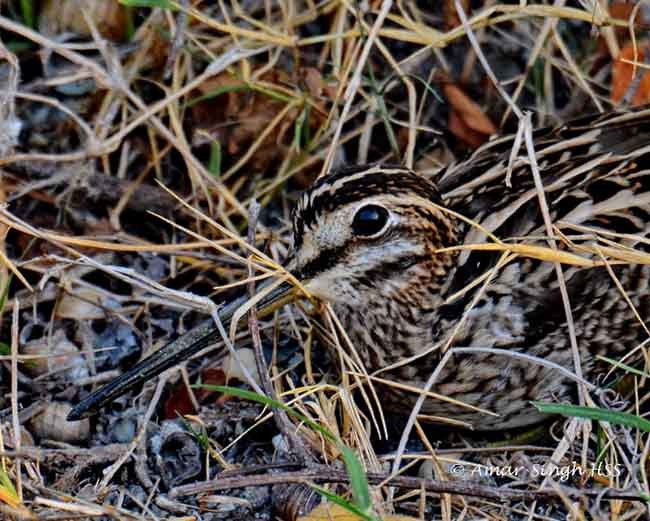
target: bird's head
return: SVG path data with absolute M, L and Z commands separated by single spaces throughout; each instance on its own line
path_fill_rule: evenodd
M 439 248 L 454 245 L 456 237 L 454 222 L 441 208 L 439 195 L 435 185 L 425 178 L 401 167 L 385 167 L 374 166 L 344 170 L 322 178 L 303 194 L 294 211 L 294 250 L 287 267 L 315 297 L 334 302 L 349 302 L 361 293 L 380 293 L 387 297 L 400 292 L 417 276 L 421 280 L 428 275 L 431 280 L 444 276 L 449 266 L 450 255 L 436 253 Z
M 286 267 L 312 295 L 335 304 L 344 302 L 353 313 L 362 314 L 374 300 L 383 298 L 384 302 L 400 300 L 417 308 L 417 300 L 437 286 L 445 277 L 453 261 L 451 254 L 437 252 L 441 248 L 455 244 L 454 222 L 439 206 L 440 199 L 435 185 L 407 169 L 374 166 L 349 169 L 323 177 L 303 195 L 294 212 L 294 248 Z M 137 387 L 161 372 L 193 356 L 219 338 L 212 322 L 207 322 L 162 348 L 83 400 L 68 416 L 71 421 L 88 416 L 127 391 Z M 265 314 L 293 299 L 297 293 L 291 283 L 270 281 L 260 285 L 260 297 L 257 302 L 258 314 Z M 246 295 L 228 303 L 219 310 L 219 319 L 226 326 L 250 297 Z

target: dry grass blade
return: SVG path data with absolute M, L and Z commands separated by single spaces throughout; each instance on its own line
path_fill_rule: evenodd
M 424 519 L 641 519 L 647 517 L 649 436 L 628 426 L 572 419 L 521 432 L 484 435 L 477 423 L 422 409 L 423 402 L 501 422 L 531 373 L 552 374 L 580 390 L 581 404 L 644 420 L 648 413 L 648 330 L 644 289 L 650 266 L 648 144 L 644 142 L 650 109 L 626 109 L 648 92 L 647 2 L 495 2 L 486 0 L 431 2 L 322 0 L 312 1 L 71 0 L 67 2 L 4 2 L 0 18 L 0 283 L 0 518 L 14 519 L 102 518 L 156 521 L 190 514 L 248 519 L 280 517 L 265 495 L 280 503 L 289 484 L 325 484 L 333 497 L 363 496 L 362 518 L 394 513 Z M 378 337 L 381 329 L 408 334 L 396 319 L 356 335 L 334 301 L 318 302 L 297 277 L 302 259 L 292 253 L 292 210 L 303 191 L 330 170 L 368 162 L 401 163 L 367 170 L 395 174 L 404 166 L 435 181 L 442 197 L 421 208 L 455 224 L 455 240 L 426 250 L 455 264 L 438 293 L 443 312 L 431 339 L 426 305 L 415 320 L 425 333 L 403 351 L 386 341 L 386 354 L 367 350 L 364 337 Z M 58 440 L 58 424 L 45 436 L 35 428 L 46 409 L 73 405 L 136 360 L 189 330 L 206 314 L 214 315 L 215 341 L 176 372 L 172 370 L 90 419 L 88 434 L 74 442 Z M 283 403 L 304 420 L 268 422 L 277 412 L 193 384 L 222 385 L 225 377 Z M 560 478 L 562 468 L 603 463 L 621 474 Z M 550 475 L 480 476 L 480 468 L 547 467 Z M 521 386 L 500 401 L 476 401 L 486 389 L 520 377 Z M 416 402 L 404 425 L 394 415 L 388 392 Z M 281 311 L 262 305 L 275 289 L 290 287 L 280 305 L 300 299 Z M 238 295 L 237 305 L 230 322 L 220 322 L 218 302 Z M 354 449 L 360 461 L 353 477 L 336 467 Z M 606 280 L 608 293 L 581 291 L 583 280 Z M 304 445 L 317 462 L 295 466 L 295 448 Z M 381 290 L 394 286 L 380 269 L 367 284 Z M 500 119 L 507 135 L 484 142 Z M 352 258 L 333 239 L 332 258 Z M 178 496 L 227 489 L 228 496 Z M 530 109 L 540 125 L 560 124 L 556 129 L 533 129 Z M 320 425 L 345 445 L 333 441 L 311 426 Z M 491 382 L 474 386 L 481 373 L 491 374 Z M 471 377 L 447 374 L 456 364 Z M 591 333 L 604 342 L 592 352 Z M 379 301 L 366 305 L 366 323 Z M 371 487 L 358 494 L 365 473 Z M 600 310 L 585 322 L 584 308 Z M 554 393 L 547 401 L 576 399 Z M 603 365 L 604 380 L 591 369 Z M 489 335 L 471 336 L 483 326 Z

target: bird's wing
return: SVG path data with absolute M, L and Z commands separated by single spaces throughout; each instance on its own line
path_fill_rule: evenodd
M 574 252 L 590 260 L 601 260 L 594 246 L 601 248 L 605 257 L 614 260 L 613 247 L 618 253 L 630 248 L 628 258 L 635 266 L 615 266 L 615 271 L 623 280 L 625 289 L 632 287 L 635 306 L 647 307 L 647 267 L 643 256 L 650 248 L 650 109 L 644 108 L 630 112 L 582 118 L 557 128 L 537 130 L 534 134 L 536 157 L 557 245 L 560 250 Z M 525 145 L 519 150 L 509 172 L 508 165 L 515 136 L 496 138 L 479 149 L 469 159 L 440 171 L 436 180 L 447 206 L 475 223 L 471 225 L 463 224 L 463 244 L 468 245 L 493 241 L 481 230 L 486 230 L 505 242 L 548 247 L 547 233 Z M 538 340 L 564 320 L 564 311 L 553 264 L 534 259 L 521 257 L 497 277 L 488 292 L 495 298 L 499 290 L 522 307 L 527 322 L 540 326 L 526 333 Z M 604 312 L 608 305 L 607 300 L 620 295 L 606 268 L 584 268 L 564 265 L 571 304 L 577 310 Z M 502 253 L 465 251 L 461 254 L 447 294 L 452 295 L 495 265 Z M 473 290 L 455 302 L 452 314 L 465 307 L 474 294 Z M 560 233 L 568 239 L 561 241 Z M 580 247 L 591 247 L 590 252 Z
M 599 214 L 649 204 L 642 194 L 650 190 L 650 185 L 644 171 L 650 167 L 650 108 L 626 113 L 585 117 L 554 128 L 539 129 L 533 134 L 536 157 L 551 215 L 556 220 L 584 221 Z M 491 140 L 464 161 L 446 168 L 438 174 L 434 180 L 449 207 L 476 221 L 492 232 L 501 231 L 504 236 L 514 235 L 511 231 L 520 229 L 522 213 L 526 215 L 524 227 L 534 227 L 537 223 L 529 213 L 538 211 L 537 195 L 526 149 L 523 143 L 509 169 L 509 159 L 516 140 L 514 134 Z

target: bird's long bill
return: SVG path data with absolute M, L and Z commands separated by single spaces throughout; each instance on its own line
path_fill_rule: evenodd
M 95 414 L 104 406 L 128 391 L 141 385 L 162 372 L 188 359 L 219 339 L 220 335 L 213 320 L 209 319 L 160 349 L 128 370 L 123 374 L 89 395 L 74 407 L 67 417 L 68 421 L 76 421 Z M 279 283 L 277 279 L 260 284 L 255 298 L 259 298 L 256 304 L 259 316 L 263 316 L 296 299 L 298 292 L 291 283 L 285 281 Z M 219 318 L 227 332 L 234 315 L 238 309 L 250 300 L 248 296 L 243 296 L 228 303 L 218 311 Z

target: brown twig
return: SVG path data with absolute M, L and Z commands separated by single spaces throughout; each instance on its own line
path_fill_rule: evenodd
M 613 490 L 583 490 L 566 487 L 557 489 L 519 490 L 508 487 L 496 487 L 485 485 L 472 481 L 445 481 L 406 476 L 397 476 L 390 479 L 390 486 L 413 490 L 423 489 L 431 493 L 441 494 L 445 493 L 485 498 L 485 499 L 515 501 L 520 500 L 553 499 L 558 498 L 560 494 L 575 496 L 585 495 L 592 496 L 598 495 L 604 499 L 614 499 L 636 501 L 644 501 L 636 494 Z M 349 483 L 350 479 L 346 472 L 325 466 L 318 466 L 310 469 L 255 475 L 224 476 L 220 474 L 213 480 L 175 487 L 170 490 L 170 497 L 190 496 L 219 490 L 232 489 L 254 486 L 265 486 L 281 484 L 312 483 L 316 484 L 329 483 Z M 390 476 L 379 473 L 367 473 L 369 484 L 374 485 L 386 482 Z

